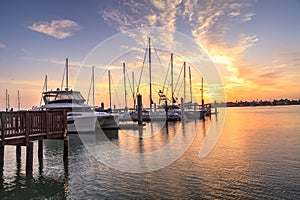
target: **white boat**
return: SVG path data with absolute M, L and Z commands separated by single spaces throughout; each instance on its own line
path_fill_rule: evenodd
M 57 89 L 56 91 L 51 91 L 43 92 L 43 100 L 45 104 L 41 108 L 46 110 L 65 109 L 67 112 L 67 126 L 68 132 L 92 132 L 96 130 L 96 127 L 99 128 L 105 129 L 118 128 L 118 115 L 102 112 L 95 112 L 89 105 L 85 104 L 85 100 L 79 91 L 75 91 L 66 89 L 67 90 L 61 90 Z
M 42 98 L 45 104 L 40 108 L 46 110 L 63 109 L 67 111 L 67 128 L 68 132 L 92 132 L 96 130 L 96 127 L 104 129 L 117 128 L 119 123 L 118 115 L 115 115 L 103 112 L 97 112 L 92 109 L 92 107 L 85 103 L 85 99 L 79 91 L 69 90 L 68 85 L 68 59 L 66 59 L 66 89 L 62 90 L 58 89 L 54 91 L 47 91 L 47 75 L 45 81 L 46 90 L 43 94 Z

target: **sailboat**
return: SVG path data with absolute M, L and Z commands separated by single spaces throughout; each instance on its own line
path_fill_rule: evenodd
M 163 101 L 164 105 L 160 106 L 163 109 L 157 110 L 155 108 L 153 113 L 152 108 L 152 107 L 154 103 L 153 101 L 152 94 L 152 83 L 151 54 L 151 46 L 150 37 L 148 40 L 148 46 L 146 50 L 148 50 L 148 55 L 149 75 L 149 94 L 150 92 L 149 99 L 149 104 L 150 111 L 144 110 L 142 112 L 142 120 L 145 121 L 174 121 L 179 121 L 181 120 L 181 116 L 179 107 L 178 107 L 173 104 L 175 97 L 174 98 L 173 86 L 173 82 L 171 83 L 172 87 L 172 105 L 168 106 L 167 104 L 166 106 L 167 99 L 168 100 L 166 96 L 163 97 L 165 97 L 165 101 Z M 134 122 L 138 120 L 138 115 L 136 111 L 130 113 L 131 118 Z M 173 54 L 171 54 L 171 70 L 173 70 Z M 172 79 L 173 81 L 173 72 L 171 72 Z M 159 95 L 164 95 L 161 93 L 159 93 Z
M 68 84 L 68 59 L 66 59 L 66 86 L 65 90 L 57 88 L 56 90 L 52 91 L 46 91 L 42 93 L 42 98 L 45 104 L 41 106 L 41 109 L 48 110 L 52 110 L 63 109 L 67 111 L 67 128 L 68 132 L 92 132 L 96 130 L 96 122 L 98 121 L 101 128 L 110 128 L 111 124 L 118 125 L 115 121 L 115 116 L 110 115 L 109 113 L 99 112 L 95 112 L 89 105 L 85 103 L 85 99 L 82 95 L 80 91 L 70 90 Z

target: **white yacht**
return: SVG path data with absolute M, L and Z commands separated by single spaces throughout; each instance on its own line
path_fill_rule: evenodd
M 118 128 L 119 120 L 118 115 L 114 115 L 109 113 L 101 112 L 95 112 L 89 105 L 85 104 L 85 100 L 79 91 L 68 90 L 67 88 L 64 90 L 57 89 L 56 91 L 49 91 L 43 92 L 43 100 L 45 104 L 42 107 L 42 109 L 50 110 L 59 109 L 65 109 L 67 112 L 67 128 L 68 132 L 92 132 L 96 130 L 96 128 L 109 129 Z

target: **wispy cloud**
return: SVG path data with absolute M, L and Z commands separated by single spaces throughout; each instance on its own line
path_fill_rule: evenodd
M 254 13 L 252 12 L 248 12 L 250 13 L 247 13 L 244 15 L 243 16 L 241 19 L 242 22 L 246 22 L 252 20 L 252 18 L 254 15 Z
M 229 40 L 225 37 L 231 31 L 229 27 L 232 22 L 239 23 L 244 23 L 253 19 L 254 13 L 248 10 L 245 14 L 245 8 L 252 7 L 251 3 L 240 0 L 227 1 L 219 0 L 180 0 L 174 1 L 168 0 L 162 1 L 158 0 L 154 0 L 143 2 L 131 0 L 132 1 L 119 1 L 119 7 L 107 8 L 100 13 L 106 22 L 120 31 L 124 31 L 135 28 L 152 27 L 161 27 L 170 30 L 167 35 L 161 35 L 157 40 L 170 41 L 169 43 L 174 43 L 174 36 L 176 29 L 180 27 L 180 22 L 184 21 L 186 27 L 190 27 L 190 33 L 196 42 L 203 47 L 211 56 L 213 60 L 225 73 L 224 78 L 227 88 L 233 88 L 243 84 L 250 86 L 253 85 L 252 81 L 242 77 L 237 64 L 240 59 L 248 49 L 254 46 L 258 41 L 257 35 L 248 35 L 240 32 L 239 37 Z M 140 36 L 146 33 L 141 33 L 138 37 Z M 136 35 L 131 37 L 137 37 Z
M 6 48 L 6 45 L 0 42 L 0 50 L 2 48 Z
M 43 22 L 35 23 L 30 26 L 28 26 L 29 29 L 46 34 L 47 35 L 60 39 L 63 39 L 69 37 L 73 35 L 76 30 L 77 32 L 80 28 L 79 25 L 75 22 L 71 20 L 54 20 L 50 22 Z

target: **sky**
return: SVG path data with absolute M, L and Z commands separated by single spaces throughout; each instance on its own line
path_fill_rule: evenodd
M 138 28 L 142 29 L 146 27 L 157 28 L 168 30 L 167 34 L 157 36 L 155 45 L 159 45 L 159 41 L 167 41 L 174 42 L 176 33 L 180 33 L 191 39 L 206 52 L 216 68 L 222 80 L 226 95 L 226 101 L 255 100 L 270 100 L 283 98 L 300 99 L 300 22 L 300 0 L 255 0 L 251 1 L 241 0 L 168 0 L 164 1 L 156 0 L 143 1 L 131 0 L 84 0 L 29 0 L 25 1 L 7 0 L 1 0 L 0 5 L 0 108 L 5 108 L 5 90 L 9 93 L 11 107 L 17 108 L 17 91 L 20 90 L 21 107 L 25 109 L 40 104 L 45 74 L 48 78 L 48 88 L 55 89 L 60 87 L 64 73 L 65 59 L 69 59 L 70 72 L 69 74 L 71 87 L 75 87 L 76 81 L 80 79 L 80 70 L 82 66 L 87 67 L 87 59 L 96 47 L 101 48 L 101 44 L 114 44 L 114 36 L 125 32 L 129 37 L 144 38 L 144 45 L 147 45 L 147 33 L 142 31 L 133 37 L 127 31 Z M 97 82 L 96 103 L 107 102 L 107 91 L 103 91 L 107 85 L 107 79 L 101 79 L 103 82 Z M 115 54 L 114 49 L 106 46 L 100 57 L 105 58 Z M 199 79 L 194 78 L 192 85 L 199 95 Z M 167 65 L 168 56 L 161 53 L 163 65 Z M 97 65 L 97 69 L 101 70 L 107 63 L 92 63 Z M 130 59 L 140 59 L 139 64 L 143 58 L 143 51 L 139 57 L 135 55 Z M 121 65 L 124 60 L 120 59 L 112 64 Z M 110 69 L 114 74 L 121 73 L 114 70 L 112 65 Z M 89 98 L 86 90 L 84 94 L 85 98 Z M 120 41 L 116 45 L 123 46 Z M 115 82 L 121 82 L 119 77 Z

